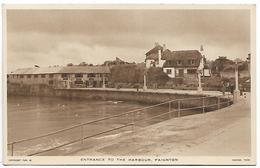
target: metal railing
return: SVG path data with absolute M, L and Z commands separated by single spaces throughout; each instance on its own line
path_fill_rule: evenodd
M 181 117 L 183 111 L 198 110 L 202 110 L 199 112 L 203 113 L 231 105 L 233 102 L 233 98 L 229 95 L 213 96 L 209 96 L 192 98 L 169 100 L 162 103 L 157 104 L 142 108 L 133 110 L 123 113 L 106 117 L 80 124 L 67 128 L 56 131 L 46 134 L 30 138 L 14 141 L 7 144 L 10 149 L 10 155 L 13 156 L 15 151 L 15 146 L 19 144 L 28 142 L 30 141 L 44 138 L 59 134 L 60 133 L 64 133 L 67 131 L 79 128 L 80 130 L 80 137 L 75 139 L 56 146 L 45 149 L 27 154 L 27 156 L 31 156 L 36 155 L 47 152 L 72 144 L 79 142 L 83 143 L 84 140 L 88 139 L 108 133 L 113 131 L 122 129 L 128 127 L 132 126 L 132 132 L 134 132 L 134 127 L 139 123 L 151 120 L 166 115 L 171 118 L 176 116 L 172 116 L 174 112 L 178 112 L 176 117 Z M 91 135 L 85 136 L 84 134 L 85 126 L 103 121 L 109 120 L 128 115 L 132 114 L 131 115 L 131 122 L 118 127 L 99 132 Z M 167 112 L 161 113 L 157 115 L 143 119 L 135 119 L 134 114 L 146 110 L 150 110 L 160 106 L 167 107 Z M 198 106 L 192 106 L 190 102 L 194 102 L 197 104 L 196 100 L 203 102 Z M 188 103 L 183 103 L 188 100 Z M 213 101 L 213 104 L 209 103 Z

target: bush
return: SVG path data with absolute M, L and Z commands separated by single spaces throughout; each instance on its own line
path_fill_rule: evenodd
M 163 72 L 163 69 L 162 68 L 152 67 L 147 70 L 147 82 L 149 86 L 153 86 L 155 84 L 159 87 L 164 87 L 169 80 L 169 78 L 167 74 Z
M 138 66 L 135 64 L 128 64 L 124 65 L 117 65 L 111 68 L 111 81 L 114 83 L 143 83 L 144 67 L 140 66 Z

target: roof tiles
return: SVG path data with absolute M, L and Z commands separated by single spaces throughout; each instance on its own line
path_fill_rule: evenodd
M 61 67 L 58 66 L 54 67 L 43 67 L 35 68 L 37 67 L 31 68 L 24 68 L 18 69 L 13 72 L 10 73 L 12 74 L 49 74 L 66 73 L 110 73 L 110 69 L 108 67 L 104 66 L 59 66 Z

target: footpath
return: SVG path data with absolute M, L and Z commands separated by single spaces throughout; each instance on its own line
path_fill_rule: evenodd
M 192 115 L 179 118 L 174 118 L 146 127 L 137 129 L 132 133 L 128 133 L 112 136 L 103 137 L 102 143 L 100 143 L 81 149 L 69 154 L 79 156 L 90 155 L 105 156 L 109 155 L 116 156 L 182 156 L 250 156 L 251 150 L 251 129 L 250 98 L 241 98 L 239 102 L 223 109 L 203 114 Z
M 199 95 L 205 95 L 214 96 L 218 96 L 222 95 L 222 92 L 218 91 L 200 91 L 200 92 L 196 90 L 184 90 L 166 89 L 148 89 L 144 91 L 144 90 L 140 88 L 138 91 L 140 92 L 157 93 L 165 93 L 178 94 L 182 94 Z M 72 89 L 83 90 L 101 90 L 114 91 L 131 92 L 137 92 L 137 89 L 131 88 L 122 88 L 118 89 L 114 88 L 74 88 Z M 229 93 L 227 92 L 226 92 L 227 94 Z

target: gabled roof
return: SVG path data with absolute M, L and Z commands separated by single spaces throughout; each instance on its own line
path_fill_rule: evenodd
M 164 67 L 198 67 L 200 63 L 200 61 L 202 57 L 201 53 L 197 50 L 182 50 L 178 51 L 174 51 L 170 53 L 172 54 L 167 55 L 165 65 L 164 63 Z M 194 64 L 191 64 L 190 61 L 193 60 L 194 62 Z M 177 61 L 181 61 L 181 64 L 177 64 Z
M 65 66 L 67 67 L 63 67 L 59 72 L 60 73 L 110 73 L 110 71 L 109 67 L 105 66 Z
M 54 67 L 43 67 L 35 68 L 37 67 L 31 68 L 24 68 L 18 69 L 13 72 L 10 73 L 13 74 L 49 74 L 66 73 L 110 73 L 110 69 L 108 67 L 104 66 L 58 66 Z
M 173 51 L 166 59 L 167 60 L 178 60 L 193 59 L 200 59 L 202 57 L 201 53 L 197 50 L 181 50 L 177 51 Z
M 158 50 L 163 50 L 163 47 L 160 45 L 156 45 L 155 47 L 148 51 L 145 55 L 148 56 L 151 54 L 158 54 Z
M 167 58 L 171 56 L 172 52 L 168 49 L 164 50 L 166 51 L 163 51 L 162 55 L 162 59 L 167 60 Z
M 159 58 L 158 53 L 153 53 L 149 55 L 146 57 L 146 59 L 151 60 L 158 60 Z
M 13 74 L 45 74 L 58 73 L 62 68 L 63 67 L 58 67 L 54 66 L 56 67 L 42 67 L 36 68 L 38 67 L 28 68 L 21 68 L 16 70 L 10 73 Z
M 159 59 L 158 52 L 158 50 L 156 53 L 152 53 L 146 57 L 146 59 L 153 60 L 158 60 Z M 168 58 L 170 54 L 171 56 L 171 51 L 168 49 L 166 49 L 166 50 L 162 52 L 162 58 L 160 59 L 165 60 L 166 60 L 167 56 Z

